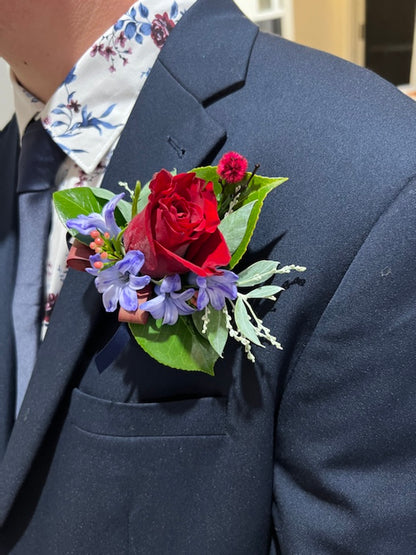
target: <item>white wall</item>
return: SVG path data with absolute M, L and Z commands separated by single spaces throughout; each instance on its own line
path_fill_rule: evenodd
M 281 22 L 281 35 L 288 39 L 293 40 L 294 34 L 293 0 L 234 0 L 235 2 L 246 15 L 262 27 L 262 23 L 279 19 Z M 262 30 L 268 29 L 267 27 Z
M 3 129 L 6 124 L 10 119 L 14 111 L 13 102 L 13 98 L 12 89 L 9 78 L 9 69 L 7 65 L 4 60 L 0 58 L 0 130 Z

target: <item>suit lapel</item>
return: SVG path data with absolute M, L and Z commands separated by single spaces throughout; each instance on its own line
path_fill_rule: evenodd
M 217 151 L 225 139 L 225 132 L 220 125 L 209 117 L 200 103 L 175 80 L 161 63 L 157 61 L 142 90 L 134 111 L 124 130 L 105 176 L 103 187 L 119 192 L 118 181 L 125 181 L 134 186 L 138 178 L 144 183 L 150 179 L 155 172 L 161 169 L 184 171 L 200 164 L 213 151 Z
M 14 381 L 15 370 L 14 365 L 14 348 L 12 339 L 11 301 L 13 293 L 15 269 L 11 262 L 16 260 L 16 251 L 17 247 L 16 236 L 16 203 L 15 186 L 17 174 L 18 153 L 18 133 L 17 126 L 14 120 L 0 135 L 0 189 L 1 193 L 0 214 L 0 260 L 2 260 L 2 272 L 0 272 L 0 304 L 2 317 L 0 321 L 0 462 L 4 453 L 14 418 L 14 400 L 15 396 Z
M 178 27 L 174 30 L 149 76 L 119 142 L 108 169 L 102 187 L 119 192 L 118 181 L 127 181 L 132 187 L 138 178 L 144 183 L 157 171 L 162 168 L 184 171 L 212 160 L 225 141 L 226 135 L 220 124 L 209 116 L 204 107 L 210 100 L 222 94 L 227 94 L 244 82 L 250 50 L 257 31 L 255 27 L 245 19 L 230 0 L 199 0 L 183 17 Z M 91 336 L 102 320 L 110 317 L 103 314 L 101 303 L 90 276 L 82 272 L 69 271 L 53 313 L 47 335 L 41 347 L 31 382 L 14 428 L 3 460 L 0 466 L 0 525 L 3 523 L 32 463 L 62 397 L 70 384 L 74 372 L 82 367 L 91 355 Z M 231 70 L 222 72 L 218 70 L 225 62 L 219 58 L 224 40 L 227 40 L 228 64 L 232 64 Z M 230 38 L 226 37 L 231 27 L 239 31 Z

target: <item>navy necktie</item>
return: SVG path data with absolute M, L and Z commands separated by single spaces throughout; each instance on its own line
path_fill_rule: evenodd
M 30 122 L 23 136 L 18 171 L 18 183 L 17 187 L 19 218 L 19 249 L 16 281 L 12 307 L 16 349 L 16 365 L 17 369 L 16 384 L 17 393 L 16 400 L 16 415 L 19 411 L 34 367 L 40 339 L 40 328 L 43 304 L 42 298 L 46 256 L 51 214 L 51 196 L 57 170 L 65 155 L 49 136 L 39 120 Z

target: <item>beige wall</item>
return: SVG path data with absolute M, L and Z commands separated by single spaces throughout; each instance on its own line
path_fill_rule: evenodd
M 353 62 L 363 64 L 364 58 L 364 42 L 362 38 L 362 26 L 365 20 L 365 0 L 293 0 L 295 28 L 295 41 L 315 48 L 329 52 Z

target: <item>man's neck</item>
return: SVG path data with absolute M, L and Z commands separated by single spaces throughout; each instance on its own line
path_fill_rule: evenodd
M 0 24 L 0 54 L 7 60 L 20 83 L 40 100 L 46 102 L 56 89 L 63 81 L 75 63 L 93 42 L 113 24 L 132 4 L 133 0 L 114 0 L 106 4 L 105 10 L 101 0 L 63 0 L 52 7 L 47 1 L 38 3 L 31 0 L 23 0 L 24 10 L 19 7 L 6 7 L 8 26 L 3 28 Z

